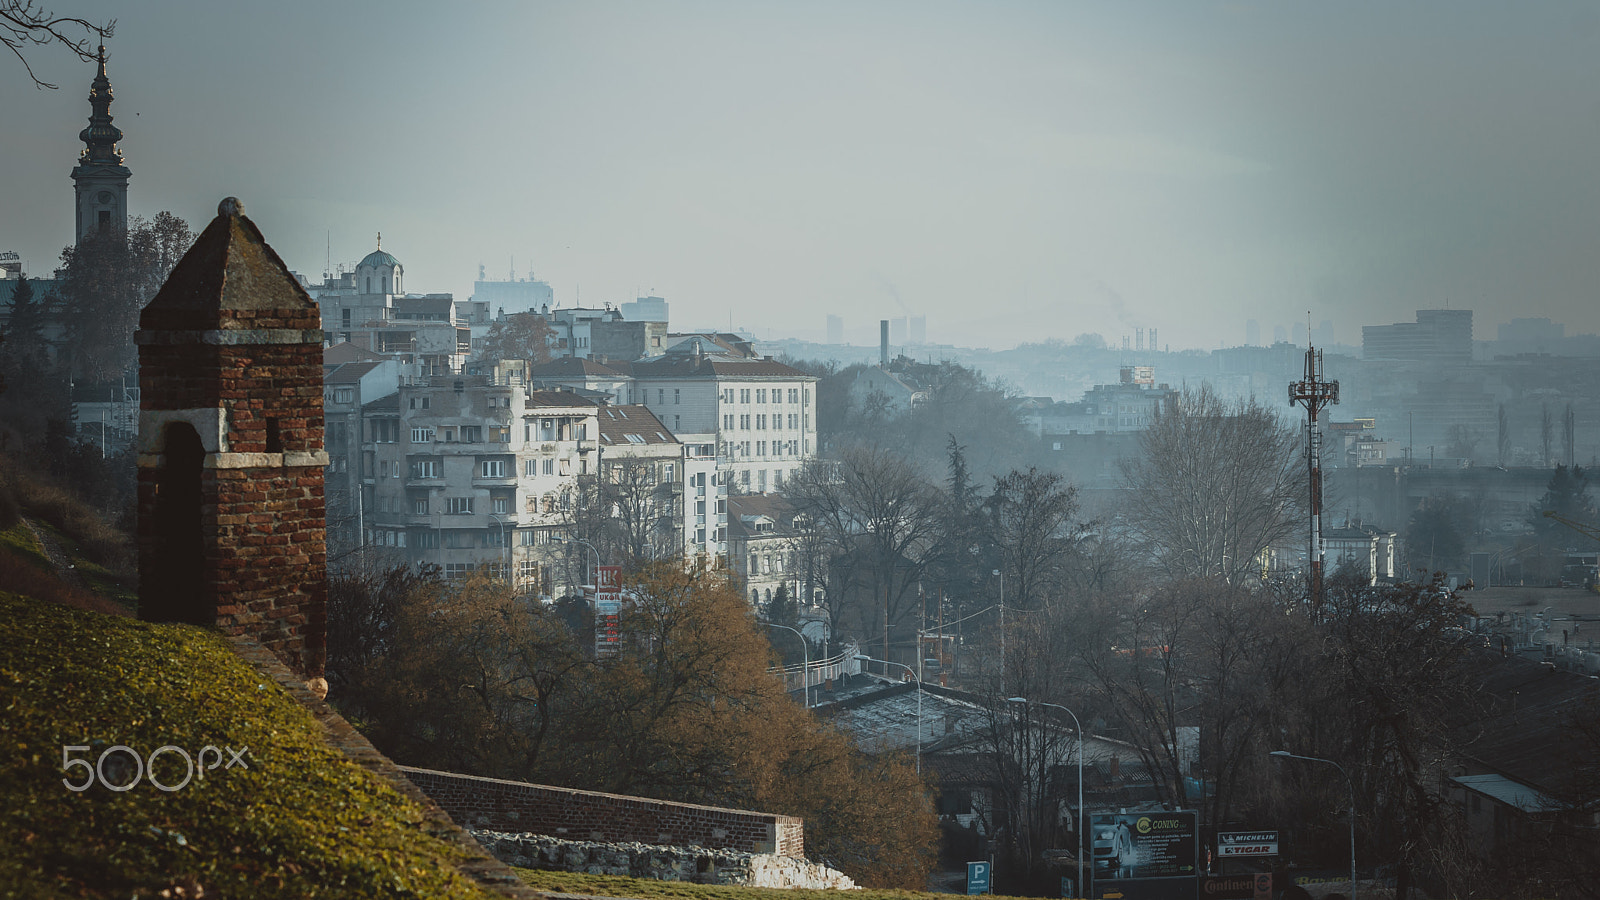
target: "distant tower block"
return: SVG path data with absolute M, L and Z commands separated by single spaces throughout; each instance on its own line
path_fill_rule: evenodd
M 141 401 L 138 459 L 140 618 L 214 625 L 227 633 L 251 635 L 297 672 L 320 676 L 325 661 L 326 571 L 321 341 L 319 310 L 234 199 L 229 197 L 141 315 L 139 332 Z

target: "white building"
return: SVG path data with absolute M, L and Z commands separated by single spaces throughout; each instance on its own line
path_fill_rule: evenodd
M 815 389 L 816 378 L 770 358 L 735 357 L 706 336 L 694 336 L 672 347 L 662 357 L 635 362 L 632 367 L 635 401 L 645 404 L 682 442 L 714 445 L 722 474 L 745 491 L 763 492 L 778 490 L 816 450 Z
M 520 384 L 498 383 L 486 376 L 434 376 L 401 385 L 395 395 L 363 406 L 362 477 L 367 488 L 363 513 L 369 545 L 400 551 L 408 561 L 435 563 L 450 577 L 460 577 L 481 566 L 502 577 L 512 573 L 519 588 L 546 596 L 562 596 L 587 578 L 586 561 L 568 544 L 581 476 L 592 473 L 597 457 L 597 406 L 566 392 L 529 391 Z

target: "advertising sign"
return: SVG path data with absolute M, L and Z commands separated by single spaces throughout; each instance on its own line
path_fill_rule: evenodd
M 596 569 L 595 621 L 596 637 L 596 655 L 602 658 L 614 656 L 619 652 L 621 641 L 619 620 L 621 601 L 621 567 L 601 566 Z
M 1272 856 L 1278 855 L 1279 851 L 1278 833 L 1274 831 L 1262 831 L 1258 832 L 1219 832 L 1217 836 L 1218 858 L 1228 858 Z
M 991 866 L 988 861 L 967 862 L 967 895 L 988 893 L 990 889 Z
M 1199 900 L 1271 900 L 1271 873 L 1245 873 L 1236 875 L 1200 877 Z
M 1197 817 L 1193 811 L 1101 814 L 1091 816 L 1092 872 L 1097 888 L 1108 882 L 1133 879 L 1194 878 L 1197 874 Z

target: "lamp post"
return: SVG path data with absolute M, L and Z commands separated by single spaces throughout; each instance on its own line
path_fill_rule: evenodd
M 1030 704 L 1049 707 L 1066 712 L 1072 719 L 1077 732 L 1078 756 L 1077 764 L 1078 768 L 1078 827 L 1077 831 L 1078 845 L 1075 852 L 1078 864 L 1077 890 L 1080 896 L 1084 896 L 1083 867 L 1082 854 L 1086 837 L 1086 811 L 1083 799 L 1083 774 L 1084 756 L 1083 731 L 1074 713 L 1063 705 L 1042 701 L 1031 701 L 1022 697 L 1010 697 L 1005 701 L 1009 703 L 1026 705 Z
M 507 536 L 506 522 L 499 514 L 489 513 L 488 516 L 498 524 L 503 545 L 506 549 L 507 567 L 505 580 L 508 585 L 514 585 L 512 551 Z
M 1356 900 L 1356 866 L 1355 833 L 1356 810 L 1353 780 L 1345 769 L 1336 762 L 1328 759 L 1298 755 L 1286 751 L 1270 751 L 1270 756 L 1274 757 L 1326 763 L 1335 767 L 1346 779 L 1350 797 L 1349 816 L 1350 865 L 1350 900 Z
M 586 547 L 590 552 L 592 559 L 593 566 L 597 575 L 599 564 L 599 555 L 598 551 L 593 545 L 586 541 L 572 537 L 565 537 L 560 540 L 564 543 L 573 543 L 580 544 Z
M 922 711 L 922 683 L 916 679 L 916 671 L 904 664 L 890 661 L 877 659 L 864 655 L 858 655 L 857 659 L 881 664 L 898 666 L 906 670 L 916 682 L 917 698 L 917 740 L 916 771 L 920 778 L 921 764 L 923 724 Z
M 809 676 L 809 648 L 804 636 L 798 629 L 776 623 L 768 622 L 766 626 L 780 628 L 790 631 L 798 636 L 802 646 L 804 663 L 802 683 L 803 695 L 803 704 L 805 708 L 810 709 Z
M 1006 645 L 1004 591 L 1004 578 L 1003 569 L 993 569 L 993 574 L 999 578 L 999 608 L 1001 651 L 1001 668 L 1000 677 L 1002 687 L 1005 683 Z

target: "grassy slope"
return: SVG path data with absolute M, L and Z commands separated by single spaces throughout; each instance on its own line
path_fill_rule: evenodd
M 432 835 L 418 807 L 323 743 L 321 727 L 273 682 L 259 678 L 214 632 L 184 626 L 154 625 L 0 593 L 0 798 L 0 897 L 54 894 L 94 897 L 149 896 L 169 886 L 198 882 L 211 897 L 472 897 L 485 895 L 448 865 L 461 851 Z M 97 784 L 81 794 L 66 789 L 63 777 L 82 782 L 82 767 L 63 772 L 62 746 L 92 745 L 77 756 L 94 761 L 106 746 L 125 744 L 145 755 L 171 744 L 195 754 L 204 745 L 249 749 L 247 768 L 218 769 L 169 794 L 144 781 L 120 793 Z M 180 755 L 168 752 L 155 767 L 163 784 L 181 783 L 185 768 Z
M 947 899 L 953 895 L 895 890 L 836 891 L 718 886 L 648 880 L 627 877 L 516 869 L 517 874 L 529 885 L 540 891 L 583 894 L 605 897 L 640 898 L 644 900 L 844 900 L 922 900 Z M 989 895 L 989 900 L 1008 900 L 1001 895 Z

